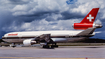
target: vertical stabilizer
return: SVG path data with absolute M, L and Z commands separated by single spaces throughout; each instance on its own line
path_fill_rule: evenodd
M 93 23 L 94 22 L 99 9 L 100 8 L 93 8 L 86 16 L 80 23 Z
M 99 8 L 93 8 L 86 16 L 80 23 L 74 23 L 74 27 L 73 25 L 74 29 L 79 30 L 85 30 L 89 28 L 97 27 L 97 25 L 98 24 L 93 24 L 97 15 Z M 101 26 L 98 25 L 100 28 Z

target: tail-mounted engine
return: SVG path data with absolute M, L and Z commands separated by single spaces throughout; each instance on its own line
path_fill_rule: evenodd
M 101 28 L 103 26 L 99 24 L 87 23 L 74 23 L 73 25 L 74 29 L 79 30 L 84 30 L 90 28 L 94 28 L 92 27 L 97 28 Z

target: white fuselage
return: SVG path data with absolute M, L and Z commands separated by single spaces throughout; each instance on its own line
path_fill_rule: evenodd
M 5 34 L 4 37 L 23 37 L 34 36 L 36 36 L 34 37 L 39 36 L 43 34 L 51 34 L 51 36 L 71 36 L 79 34 L 81 31 L 31 31 L 29 32 L 13 32 Z M 10 34 L 18 34 L 16 35 L 8 35 Z
M 31 31 L 27 32 L 29 31 L 25 32 L 13 32 L 5 34 L 2 39 L 7 42 L 17 42 L 15 43 L 19 42 L 17 43 L 22 42 L 23 42 L 23 40 L 37 37 L 43 34 L 50 34 L 51 35 L 51 39 L 56 42 L 60 42 L 67 41 L 65 42 L 70 41 L 66 38 L 69 38 L 71 40 L 70 38 L 74 38 L 71 36 L 74 36 L 80 33 L 82 31 L 70 31 L 64 30 L 66 31 L 62 31 L 58 30 L 60 31 Z M 78 36 L 77 38 L 79 39 Z M 82 38 L 82 37 L 81 36 L 81 38 Z

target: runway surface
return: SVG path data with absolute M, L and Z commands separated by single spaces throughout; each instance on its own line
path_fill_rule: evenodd
M 59 48 L 49 49 L 43 49 L 39 47 L 18 47 L 14 48 L 10 47 L 0 47 L 0 59 L 66 59 L 64 58 L 69 59 L 95 59 L 93 58 L 97 59 L 95 58 L 99 59 L 97 58 L 101 59 L 105 59 L 105 46 L 67 46 L 63 47 L 65 46 L 60 46 Z

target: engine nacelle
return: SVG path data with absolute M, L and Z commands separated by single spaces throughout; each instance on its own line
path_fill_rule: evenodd
M 30 46 L 37 43 L 36 42 L 36 41 L 32 39 L 27 39 L 23 41 L 23 44 L 26 46 Z
M 87 23 L 74 23 L 73 27 L 75 28 L 73 29 L 80 30 L 84 30 L 90 28 L 96 27 L 97 28 L 101 28 L 103 26 L 99 24 Z
M 74 23 L 73 28 L 74 26 L 74 29 L 86 30 L 85 29 L 93 27 L 93 24 L 89 23 L 91 24 L 83 23 Z

